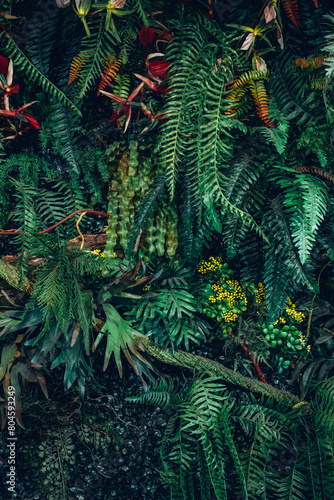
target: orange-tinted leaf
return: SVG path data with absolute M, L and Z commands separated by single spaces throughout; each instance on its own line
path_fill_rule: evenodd
M 280 27 L 278 25 L 277 27 L 277 31 L 276 29 L 277 36 L 277 40 L 282 50 L 284 49 L 284 44 L 282 31 Z
M 270 127 L 274 127 L 273 123 L 269 117 L 269 111 L 267 95 L 265 87 L 263 81 L 259 80 L 257 81 L 253 81 L 250 83 L 250 87 L 252 94 L 253 98 L 255 102 L 257 113 L 258 115 L 265 124 Z
M 44 374 L 42 369 L 35 369 L 34 372 L 36 376 L 38 382 L 43 392 L 44 396 L 48 399 L 49 399 L 48 393 L 47 386 Z
M 80 331 L 80 323 L 76 323 L 74 328 L 73 331 L 71 343 L 71 347 L 73 347 L 78 337 L 78 335 Z
M 314 57 L 316 56 L 312 56 L 306 59 L 297 58 L 295 61 L 296 66 L 299 66 L 307 68 L 308 67 L 314 69 L 316 69 L 322 67 L 326 57 L 320 56 Z
M 101 90 L 102 90 L 107 86 L 111 84 L 111 82 L 115 77 L 117 73 L 118 72 L 122 62 L 122 58 L 120 55 L 118 58 L 112 57 L 114 56 L 109 56 L 108 60 L 106 62 L 105 61 L 103 74 L 99 83 L 97 95 L 99 96 Z
M 16 344 L 22 342 L 24 336 L 23 334 L 19 334 L 16 339 L 12 344 L 6 346 L 2 349 L 0 367 L 0 381 L 5 375 L 5 374 L 9 372 L 10 368 L 15 360 L 15 358 L 19 357 L 20 353 L 17 348 Z
M 298 5 L 297 0 L 282 0 L 283 7 L 287 15 L 292 23 L 299 29 L 298 10 Z
M 256 68 L 259 72 L 260 71 L 266 72 L 267 70 L 267 66 L 265 60 L 258 56 L 256 56 Z
M 296 66 L 304 67 L 307 68 L 308 66 L 307 60 L 305 59 L 299 58 L 298 57 L 295 61 Z
M 76 56 L 73 58 L 70 69 L 70 73 L 69 77 L 68 84 L 69 85 L 77 78 L 82 68 L 86 63 L 86 62 L 94 52 L 94 50 L 90 50 L 92 51 L 87 51 L 81 52 Z

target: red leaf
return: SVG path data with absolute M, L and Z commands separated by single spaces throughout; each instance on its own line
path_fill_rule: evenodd
M 135 73 L 134 74 L 135 76 L 151 88 L 152 90 L 157 91 L 158 89 L 156 84 L 147 78 Z
M 27 113 L 22 113 L 23 115 L 27 120 L 30 126 L 35 129 L 40 129 L 40 126 L 37 121 L 31 114 Z
M 170 64 L 170 63 L 165 61 L 159 60 L 151 62 L 147 65 L 148 69 L 149 72 L 153 75 L 159 77 L 163 77 L 163 79 L 165 79 L 167 75 L 166 74 L 167 71 Z
M 6 57 L 2 56 L 0 56 L 0 74 L 2 74 L 6 76 L 8 71 L 9 61 Z M 0 24 L 1 26 L 1 22 Z
M 155 33 L 153 29 L 149 27 L 143 26 L 140 31 L 138 35 L 140 41 L 143 47 L 145 48 L 150 44 L 152 43 L 155 37 Z
M 127 114 L 129 106 L 123 106 L 119 113 L 116 111 L 115 110 L 111 117 L 109 121 L 112 122 L 123 116 Z
M 0 115 L 11 117 L 15 117 L 17 113 L 16 111 L 4 110 L 0 110 Z
M 19 93 L 20 86 L 17 83 L 15 86 L 11 87 L 10 88 L 9 92 L 6 92 L 7 95 L 16 94 L 14 93 Z

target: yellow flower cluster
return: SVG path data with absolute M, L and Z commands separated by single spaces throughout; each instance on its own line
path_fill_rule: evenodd
M 228 305 L 229 309 L 226 313 L 222 313 L 221 315 L 226 323 L 232 322 L 237 319 L 237 313 L 233 312 L 235 305 L 235 301 L 238 300 L 243 301 L 245 306 L 247 305 L 247 300 L 245 295 L 241 287 L 239 282 L 235 280 L 220 280 L 220 284 L 221 282 L 225 283 L 234 289 L 233 292 L 226 290 L 222 285 L 214 284 L 210 286 L 216 294 L 209 296 L 209 300 L 214 303 L 218 300 L 227 300 Z
M 286 319 L 282 317 L 278 317 L 280 318 L 272 324 L 277 325 L 278 323 L 282 323 L 282 324 L 286 323 Z
M 300 333 L 299 331 L 299 336 L 300 342 L 304 349 L 305 347 L 307 348 L 307 352 L 310 352 L 311 348 L 311 345 L 307 344 L 307 337 L 302 335 L 301 331 Z
M 210 257 L 208 261 L 202 261 L 198 270 L 198 272 L 202 274 L 206 274 L 209 271 L 215 271 L 220 268 L 221 268 L 222 264 L 221 261 L 221 257 Z
M 299 323 L 300 323 L 304 320 L 305 316 L 304 314 L 296 309 L 296 305 L 292 303 L 291 299 L 289 297 L 288 307 L 287 305 L 286 310 L 287 314 L 297 321 Z
M 101 249 L 96 249 L 94 250 L 90 253 L 96 254 L 103 258 L 105 258 L 105 256 L 104 252 L 101 251 Z M 117 254 L 114 254 L 114 258 L 116 255 Z
M 266 297 L 264 284 L 261 281 L 258 285 L 258 288 L 255 294 L 256 298 L 256 303 L 260 303 L 264 301 Z

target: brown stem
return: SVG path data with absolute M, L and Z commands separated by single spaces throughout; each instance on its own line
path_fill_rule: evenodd
M 267 384 L 267 382 L 261 369 L 259 365 L 255 360 L 254 357 L 247 347 L 244 343 L 239 343 L 240 347 L 244 350 L 254 365 L 257 372 L 260 378 L 263 383 Z M 222 328 L 221 324 L 218 321 L 214 319 L 214 322 L 221 330 Z M 235 338 L 235 336 L 232 332 L 228 332 L 228 334 L 231 338 Z
M 108 218 L 109 214 L 108 213 L 91 210 L 81 209 L 73 212 L 63 219 L 57 223 L 50 227 L 44 230 L 37 233 L 37 235 L 43 234 L 48 232 L 67 221 L 68 220 L 76 214 L 85 212 L 86 214 L 90 214 L 99 215 Z M 22 234 L 23 230 L 19 231 L 13 230 L 6 230 L 4 231 L 0 231 L 0 236 L 3 235 L 17 235 Z

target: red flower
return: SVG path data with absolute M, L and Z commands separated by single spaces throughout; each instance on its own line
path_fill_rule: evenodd
M 128 99 L 124 99 L 114 94 L 107 92 L 101 90 L 100 92 L 108 97 L 121 104 L 118 106 L 113 114 L 110 119 L 110 121 L 114 121 L 122 116 L 126 115 L 127 117 L 125 125 L 124 132 L 127 130 L 131 117 L 132 112 L 131 105 L 141 105 L 138 103 L 132 103 L 132 101 L 137 95 L 144 86 L 144 81 L 129 95 Z
M 147 64 L 149 74 L 152 79 L 155 75 L 157 77 L 161 77 L 165 80 L 167 76 L 166 73 L 170 64 L 171 63 L 162 60 L 158 60 Z M 153 76 L 150 75 L 152 74 Z
M 8 117 L 15 117 L 19 118 L 20 122 L 20 127 L 22 122 L 25 122 L 29 125 L 27 126 L 36 129 L 40 129 L 40 126 L 35 118 L 30 114 L 25 112 L 25 109 L 33 104 L 37 102 L 38 101 L 33 101 L 22 106 L 17 110 L 0 110 L 0 115 Z
M 141 43 L 144 48 L 145 48 L 150 44 L 152 43 L 155 37 L 155 33 L 153 29 L 149 27 L 143 26 L 139 32 L 138 36 Z
M 170 89 L 167 88 L 167 83 L 162 81 L 167 79 L 167 73 L 170 63 L 165 61 L 162 59 L 158 59 L 154 61 L 150 62 L 149 61 L 154 58 L 158 57 L 162 57 L 165 55 L 161 53 L 153 53 L 149 54 L 145 62 L 146 66 L 148 70 L 148 74 L 150 78 L 160 85 L 155 85 L 149 80 L 144 81 L 149 85 L 152 90 L 155 90 L 163 94 L 168 93 Z M 144 77 L 137 76 L 141 79 Z
M 2 56 L 0 56 L 0 74 L 7 75 L 9 63 L 9 61 L 6 57 Z
M 133 74 L 144 83 L 149 86 L 152 90 L 157 91 L 163 94 L 164 95 L 168 93 L 168 92 L 173 89 L 168 89 L 166 83 L 161 84 L 163 85 L 158 85 L 147 78 L 135 73 Z
M 9 95 L 19 92 L 19 85 L 12 86 L 13 76 L 13 62 L 2 56 L 0 56 L 0 87 L 4 92 L 4 99 L 5 109 L 9 111 L 9 98 L 8 100 Z
M 165 122 L 167 118 L 162 118 L 163 116 L 172 112 L 171 110 L 154 115 L 153 111 L 152 109 L 147 107 L 144 103 L 141 103 L 141 108 L 146 117 L 148 117 L 141 121 L 144 123 L 146 122 L 150 123 L 142 130 L 141 135 L 151 130 L 159 124 L 163 123 Z

